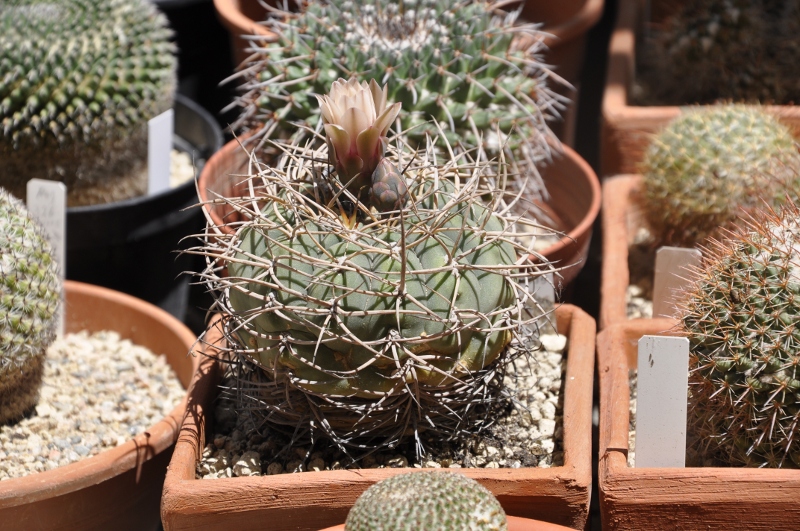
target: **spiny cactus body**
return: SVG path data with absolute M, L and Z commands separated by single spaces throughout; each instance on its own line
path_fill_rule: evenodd
M 642 165 L 643 186 L 642 209 L 657 241 L 661 244 L 691 247 L 713 234 L 721 226 L 730 225 L 745 212 L 767 204 L 778 205 L 800 185 L 800 160 L 795 141 L 788 129 L 767 112 L 756 106 L 734 105 L 689 108 L 655 136 L 647 150 Z
M 497 161 L 488 161 L 482 153 L 461 153 L 446 159 L 432 147 L 416 153 L 403 146 L 391 147 L 374 172 L 370 194 L 351 192 L 329 163 L 327 144 L 312 148 L 280 144 L 283 155 L 277 164 L 247 178 L 256 195 L 226 199 L 244 219 L 228 231 L 216 230 L 217 236 L 198 251 L 210 260 L 205 276 L 216 293 L 233 353 L 254 361 L 260 367 L 238 392 L 243 410 L 260 413 L 272 425 L 288 425 L 291 434 L 325 434 L 343 449 L 393 446 L 403 437 L 428 429 L 453 437 L 481 429 L 487 419 L 482 408 L 508 395 L 501 385 L 505 365 L 534 347 L 536 320 L 542 317 L 533 294 L 533 278 L 553 269 L 545 262 L 532 262 L 530 248 L 517 244 L 515 227 L 534 222 L 506 213 L 496 178 L 507 169 Z M 219 264 L 227 266 L 228 276 L 218 277 Z M 390 204 L 388 194 L 402 199 Z
M 260 130 L 263 135 L 284 137 L 296 131 L 295 123 L 302 123 L 313 129 L 317 125 L 319 112 L 312 95 L 325 93 L 337 78 L 373 79 L 388 86 L 388 100 L 403 103 L 402 128 L 414 146 L 424 147 L 425 135 L 444 135 L 453 146 L 473 147 L 479 144 L 491 154 L 504 147 L 512 130 L 519 132 L 510 143 L 525 150 L 517 159 L 537 162 L 549 156 L 551 145 L 558 145 L 545 120 L 555 117 L 562 103 L 546 83 L 556 78 L 536 57 L 543 49 L 543 35 L 534 24 L 515 24 L 515 15 L 500 16 L 492 3 L 480 0 L 459 0 L 455 2 L 421 0 L 357 2 L 350 0 L 330 0 L 299 3 L 300 12 L 276 12 L 264 24 L 279 36 L 276 43 L 254 41 L 255 52 L 242 71 L 246 91 L 238 103 L 244 111 L 237 125 Z
M 396 530 L 402 529 L 436 531 L 507 531 L 506 515 L 501 505 L 491 492 L 476 481 L 459 473 L 421 471 L 396 475 L 381 481 L 368 488 L 356 501 L 349 513 L 345 525 L 345 531 Z
M 40 228 L 29 216 L 23 204 L 4 190 L 0 189 L 0 424 L 18 419 L 34 406 L 38 398 L 39 385 L 43 374 L 46 349 L 55 337 L 56 314 L 60 299 L 60 284 L 55 263 L 52 258 L 49 244 Z
M 797 348 L 800 332 L 800 210 L 791 205 L 780 215 L 773 215 L 740 231 L 726 243 L 716 243 L 684 305 L 682 320 L 691 344 L 690 408 L 689 422 L 703 447 L 721 461 L 749 466 L 800 467 L 800 353 Z
M 146 191 L 147 121 L 171 106 L 174 91 L 176 62 L 165 19 L 148 0 L 10 0 L 0 4 L 0 157 L 0 184 L 19 197 L 24 197 L 26 181 L 33 177 L 63 181 L 68 187 L 68 202 L 70 206 L 108 202 L 139 195 Z

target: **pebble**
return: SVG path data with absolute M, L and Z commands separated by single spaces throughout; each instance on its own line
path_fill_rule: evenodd
M 184 397 L 185 391 L 164 356 L 157 356 L 145 348 L 124 340 L 115 332 L 99 332 L 92 334 L 83 332 L 67 335 L 55 341 L 48 350 L 39 403 L 32 414 L 16 423 L 0 426 L 0 481 L 26 476 L 31 473 L 49 470 L 95 455 L 106 449 L 115 447 L 160 421 Z M 117 369 L 121 365 L 132 367 L 121 372 Z
M 519 391 L 516 403 L 487 430 L 478 441 L 453 443 L 452 447 L 437 440 L 426 441 L 427 454 L 418 459 L 413 449 L 400 454 L 401 448 L 381 450 L 367 455 L 356 466 L 334 448 L 302 447 L 291 449 L 288 455 L 277 456 L 283 444 L 277 437 L 243 433 L 234 427 L 241 426 L 225 398 L 220 399 L 215 410 L 217 433 L 211 435 L 196 469 L 196 477 L 207 479 L 245 475 L 256 475 L 255 460 L 250 460 L 248 467 L 238 467 L 231 461 L 219 458 L 233 451 L 243 456 L 253 453 L 258 455 L 261 469 L 258 473 L 268 475 L 309 471 L 334 470 L 349 468 L 477 468 L 509 468 L 532 467 L 546 468 L 563 465 L 563 418 L 561 388 L 566 361 L 564 354 L 567 344 L 567 337 L 555 334 L 543 334 L 540 338 L 544 350 L 535 353 L 529 358 L 519 358 L 506 375 L 506 385 Z

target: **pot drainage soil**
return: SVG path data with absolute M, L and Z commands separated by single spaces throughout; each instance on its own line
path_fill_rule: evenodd
M 444 442 L 433 437 L 423 441 L 427 453 L 418 460 L 413 441 L 393 450 L 384 450 L 372 453 L 355 465 L 335 447 L 321 445 L 287 448 L 287 440 L 279 436 L 266 436 L 256 433 L 246 436 L 242 427 L 248 422 L 245 415 L 237 416 L 224 392 L 218 398 L 215 410 L 215 427 L 196 469 L 197 479 L 263 475 L 348 468 L 397 468 L 401 467 L 452 468 L 470 467 L 493 468 L 548 467 L 563 466 L 562 432 L 563 408 L 563 375 L 566 368 L 566 336 L 544 333 L 541 338 L 543 349 L 530 358 L 522 357 L 510 368 L 506 378 L 507 385 L 518 390 L 515 403 L 510 402 L 486 432 L 467 441 Z M 227 374 L 220 385 L 224 389 L 232 384 L 232 376 Z
M 116 332 L 98 332 L 93 334 L 83 333 L 69 334 L 55 341 L 48 350 L 45 371 L 38 404 L 33 412 L 17 423 L 0 426 L 0 481 L 56 468 L 97 454 L 106 449 L 115 447 L 152 426 L 165 417 L 185 395 L 185 390 L 164 357 L 155 355 L 147 349 L 120 338 Z

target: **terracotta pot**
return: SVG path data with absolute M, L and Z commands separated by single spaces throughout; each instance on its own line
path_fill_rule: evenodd
M 92 457 L 48 471 L 0 482 L 0 528 L 19 530 L 155 530 L 159 524 L 159 500 L 166 470 L 186 407 L 185 399 L 161 421 L 126 443 Z M 186 356 L 196 338 L 183 324 L 163 310 L 131 296 L 104 288 L 71 281 L 65 281 L 66 309 L 65 332 L 113 330 L 133 342 L 165 355 L 183 384 L 188 387 L 198 359 Z M 75 389 L 80 393 L 91 393 L 91 389 Z
M 599 487 L 602 528 L 609 531 L 650 529 L 667 530 L 697 529 L 720 530 L 737 529 L 760 530 L 797 530 L 800 518 L 800 473 L 796 470 L 737 468 L 631 468 L 627 466 L 630 391 L 627 372 L 636 366 L 638 339 L 643 335 L 662 335 L 677 323 L 669 319 L 638 319 L 612 325 L 598 335 L 598 370 L 600 382 L 599 471 Z
M 606 84 L 602 105 L 601 148 L 601 172 L 603 176 L 621 173 L 636 173 L 651 135 L 681 113 L 681 108 L 676 106 L 636 106 L 631 103 L 630 93 L 636 75 L 635 68 L 636 41 L 646 21 L 640 10 L 645 4 L 650 5 L 654 18 L 664 15 L 670 2 L 663 0 L 644 2 L 640 0 L 619 0 L 616 25 L 610 40 Z M 776 114 L 796 135 L 800 134 L 800 108 L 792 105 L 782 106 L 764 106 L 768 110 Z
M 641 214 L 634 204 L 632 195 L 641 185 L 642 178 L 638 175 L 619 175 L 604 180 L 602 187 L 602 262 L 600 296 L 600 329 L 604 329 L 615 323 L 628 320 L 627 314 L 626 293 L 630 280 L 630 275 L 628 262 L 629 248 L 638 229 L 643 223 Z
M 600 210 L 601 194 L 600 184 L 592 168 L 572 148 L 564 147 L 563 155 L 554 157 L 554 163 L 540 170 L 551 199 L 543 207 L 558 224 L 557 229 L 565 233 L 564 237 L 544 250 L 541 254 L 561 266 L 571 266 L 561 272 L 563 285 L 568 285 L 579 273 L 586 261 L 594 222 Z M 218 197 L 239 197 L 245 190 L 243 183 L 248 170 L 249 156 L 240 144 L 247 136 L 229 142 L 209 159 L 201 172 L 198 183 L 199 195 L 207 214 L 216 226 L 239 220 L 238 214 L 228 205 L 223 202 L 216 204 L 208 204 Z
M 294 530 L 312 531 L 344 521 L 350 508 L 361 493 L 375 482 L 410 469 L 363 469 L 310 472 L 266 476 L 196 480 L 195 465 L 205 446 L 205 436 L 213 424 L 212 405 L 218 393 L 217 383 L 223 368 L 211 358 L 204 358 L 192 384 L 189 401 L 190 405 L 166 478 L 162 500 L 162 521 L 166 531 L 189 529 L 252 530 L 263 529 L 265 522 L 270 522 L 271 531 Z M 565 384 L 563 429 L 565 465 L 548 469 L 532 468 L 508 469 L 461 469 L 457 471 L 475 479 L 493 492 L 509 515 L 542 519 L 581 530 L 587 522 L 591 485 L 591 413 L 595 324 L 593 319 L 577 307 L 563 304 L 556 312 L 558 330 L 569 337 Z M 209 340 L 220 341 L 219 333 Z
M 543 23 L 542 31 L 550 35 L 543 41 L 549 49 L 543 56 L 543 61 L 549 65 L 553 65 L 557 74 L 573 85 L 573 89 L 558 86 L 558 92 L 568 97 L 572 102 L 564 112 L 561 121 L 553 122 L 551 126 L 562 142 L 570 146 L 574 145 L 580 75 L 583 65 L 588 31 L 598 22 L 603 12 L 604 0 L 567 0 L 555 2 L 542 0 L 524 0 L 521 18 L 529 22 Z M 243 36 L 250 35 L 260 35 L 269 40 L 275 40 L 275 34 L 257 23 L 266 19 L 267 10 L 262 6 L 262 0 L 213 0 L 222 24 L 230 31 L 235 64 L 240 66 L 251 53 L 244 51 L 250 44 Z M 520 6 L 519 2 L 508 5 L 507 9 L 514 9 Z M 266 2 L 275 6 L 274 1 Z
M 562 526 L 538 520 L 508 516 L 508 531 L 565 531 L 571 529 Z M 331 527 L 321 530 L 324 531 L 345 531 L 345 526 L 343 524 Z

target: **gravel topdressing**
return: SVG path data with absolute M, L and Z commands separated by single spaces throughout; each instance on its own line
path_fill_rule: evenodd
M 232 410 L 232 402 L 223 396 L 218 399 L 215 410 L 215 432 L 209 437 L 201 459 L 196 466 L 196 478 L 202 479 L 355 468 L 415 467 L 420 468 L 462 467 L 503 468 L 537 467 L 544 468 L 563 465 L 563 411 L 562 382 L 566 364 L 566 336 L 551 334 L 541 336 L 543 349 L 529 358 L 522 356 L 506 374 L 506 384 L 519 390 L 516 403 L 506 408 L 503 414 L 486 432 L 467 441 L 448 443 L 437 440 L 423 440 L 428 452 L 418 460 L 412 443 L 392 450 L 382 450 L 369 455 L 357 464 L 350 463 L 349 459 L 334 447 L 318 445 L 291 448 L 287 453 L 285 441 L 278 436 L 267 436 L 257 433 L 244 434 L 243 422 Z M 228 378 L 222 381 L 223 388 L 233 382 Z
M 93 334 L 82 332 L 57 339 L 47 351 L 45 371 L 38 404 L 34 412 L 17 423 L 0 426 L 0 481 L 56 468 L 97 454 L 106 449 L 116 447 L 155 424 L 168 414 L 183 398 L 185 391 L 163 355 L 157 356 L 145 348 L 124 340 L 115 332 L 100 332 Z

